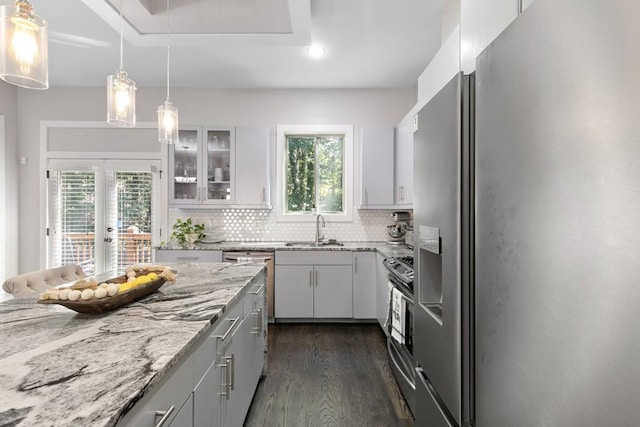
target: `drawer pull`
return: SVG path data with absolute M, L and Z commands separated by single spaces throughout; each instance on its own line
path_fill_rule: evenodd
M 199 260 L 199 257 L 177 257 L 176 259 L 179 261 L 187 261 L 192 260 L 190 261 L 195 261 Z
M 161 418 L 155 425 L 155 427 L 163 427 L 175 409 L 175 408 L 172 404 L 167 411 L 156 411 L 155 414 L 156 420 L 158 417 L 162 417 Z
M 228 337 L 228 336 L 235 326 L 238 321 L 239 321 L 239 317 L 235 317 L 237 318 L 227 319 L 232 322 L 231 323 L 231 324 L 225 333 L 221 336 L 217 336 L 221 341 L 225 341 Z
M 249 293 L 254 295 L 258 295 L 259 294 L 263 291 L 264 287 L 264 284 L 263 284 L 257 289 L 259 290 L 254 291 L 250 291 Z

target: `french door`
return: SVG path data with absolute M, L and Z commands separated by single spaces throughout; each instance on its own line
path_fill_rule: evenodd
M 47 197 L 48 211 L 47 234 L 47 264 L 48 268 L 69 264 L 80 264 L 88 275 L 121 269 L 128 265 L 141 262 L 151 262 L 151 248 L 159 241 L 160 179 L 160 160 L 66 160 L 50 159 L 48 167 L 48 186 Z

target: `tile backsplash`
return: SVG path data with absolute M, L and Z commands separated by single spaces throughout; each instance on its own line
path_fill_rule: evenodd
M 194 210 L 180 209 L 169 209 L 169 226 L 171 227 L 177 218 L 185 219 L 191 217 L 195 223 L 202 223 L 218 232 L 222 233 L 227 241 L 312 241 L 315 237 L 315 222 L 277 222 L 275 210 L 238 209 Z M 327 239 L 336 239 L 340 241 L 383 241 L 387 239 L 386 227 L 394 222 L 389 217 L 394 210 L 354 210 L 352 222 L 333 222 L 326 218 L 326 226 L 321 231 Z

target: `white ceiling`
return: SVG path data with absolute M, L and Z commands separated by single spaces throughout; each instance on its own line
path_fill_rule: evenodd
M 197 88 L 385 88 L 416 86 L 417 79 L 440 46 L 441 0 L 171 0 L 171 86 Z M 119 0 L 31 0 L 36 12 L 49 22 L 49 77 L 51 86 L 100 86 L 105 84 L 107 75 L 114 73 L 119 66 Z M 124 68 L 139 87 L 166 86 L 166 0 L 124 0 Z M 324 58 L 315 60 L 306 56 L 306 49 L 312 42 L 324 45 L 327 52 Z M 1 4 L 11 4 L 12 0 L 0 0 Z

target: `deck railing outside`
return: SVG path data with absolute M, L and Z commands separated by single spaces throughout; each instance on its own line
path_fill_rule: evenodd
M 151 262 L 152 254 L 152 237 L 151 233 L 140 233 L 127 232 L 123 233 L 118 233 L 117 244 L 117 268 L 121 268 L 136 263 L 146 263 Z M 82 265 L 88 275 L 95 273 L 94 269 L 95 237 L 95 233 L 69 233 L 63 237 L 63 241 L 67 242 L 62 252 L 62 263 L 67 264 L 72 263 Z

